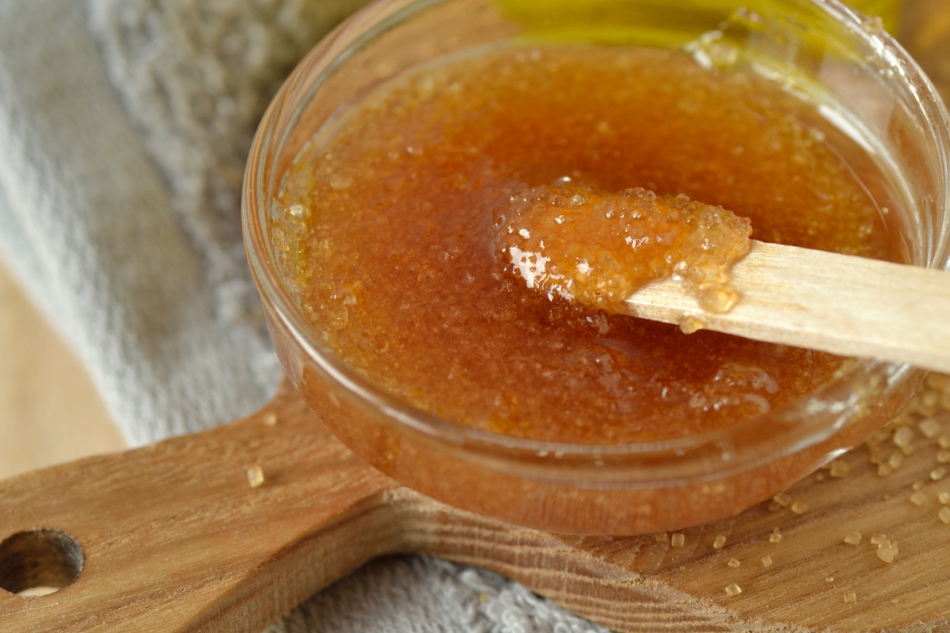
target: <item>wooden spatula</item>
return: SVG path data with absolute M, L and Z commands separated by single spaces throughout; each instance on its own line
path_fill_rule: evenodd
M 950 274 L 940 271 L 750 240 L 754 226 L 726 209 L 682 196 L 659 195 L 638 187 L 610 193 L 566 178 L 553 186 L 527 187 L 504 212 L 499 235 L 502 257 L 510 257 L 512 273 L 522 278 L 530 288 L 612 312 L 624 312 L 649 319 L 680 324 L 685 332 L 703 328 L 768 342 L 785 344 L 845 355 L 911 363 L 925 369 L 950 372 Z

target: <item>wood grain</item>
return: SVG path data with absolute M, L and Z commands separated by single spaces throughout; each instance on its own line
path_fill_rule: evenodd
M 171 439 L 150 447 L 85 460 L 0 481 L 0 539 L 38 527 L 62 530 L 79 540 L 86 559 L 78 580 L 53 595 L 28 598 L 0 590 L 0 631 L 254 631 L 265 627 L 285 611 L 373 557 L 395 552 L 422 552 L 495 570 L 616 631 L 950 631 L 950 527 L 939 518 L 941 493 L 950 494 L 950 478 L 934 477 L 944 435 L 929 437 L 909 426 L 910 441 L 878 438 L 878 448 L 857 450 L 790 490 L 780 501 L 758 506 L 733 519 L 668 535 L 614 538 L 557 535 L 515 527 L 455 510 L 409 491 L 364 465 L 317 423 L 296 394 L 284 391 L 270 407 L 248 419 L 205 433 Z M 883 562 L 870 538 L 879 531 L 900 545 L 896 561 Z M 882 477 L 872 460 L 886 463 L 900 452 L 900 465 Z M 265 478 L 257 488 L 247 479 L 248 466 L 259 466 Z M 0 559 L 0 579 L 10 580 L 10 565 Z M 863 534 L 858 546 L 843 542 L 852 531 Z
M 53 525 L 78 537 L 85 551 L 85 568 L 75 583 L 54 595 L 28 599 L 0 591 L 0 631 L 258 631 L 278 614 L 372 556 L 388 552 L 427 552 L 499 571 L 618 631 L 950 631 L 950 527 L 939 518 L 941 493 L 950 493 L 950 477 L 939 477 L 941 444 L 917 431 L 908 456 L 886 437 L 877 453 L 865 446 L 842 457 L 850 472 L 840 479 L 823 470 L 789 490 L 789 499 L 805 504 L 801 515 L 777 503 L 761 505 L 731 520 L 683 531 L 683 546 L 673 547 L 669 535 L 622 538 L 563 536 L 525 530 L 458 512 L 428 500 L 368 471 L 291 400 L 224 429 L 131 452 L 97 457 L 0 482 L 0 541 L 23 529 Z M 80 367 L 6 278 L 0 278 L 0 479 L 81 454 L 117 449 L 122 445 Z M 878 531 L 901 544 L 897 560 L 887 565 L 869 540 Z M 947 22 L 928 15 L 923 22 L 943 47 Z M 264 485 L 251 489 L 244 467 L 252 462 L 263 466 Z M 901 464 L 887 477 L 869 460 L 899 455 Z M 330 519 L 320 507 L 326 493 L 345 514 Z M 357 498 L 341 501 L 352 489 L 342 475 L 354 474 Z M 842 541 L 855 530 L 863 535 L 857 547 Z M 743 591 L 731 598 L 723 590 L 733 582 Z M 905 6 L 941 5 L 943 0 L 922 0 Z M 909 500 L 915 492 L 923 492 L 921 506 Z M 777 527 L 783 538 L 775 544 L 769 539 Z M 945 58 L 934 53 L 931 66 Z
M 754 241 L 750 253 L 733 267 L 732 282 L 740 297 L 738 304 L 727 313 L 714 313 L 701 310 L 682 282 L 665 278 L 638 291 L 625 302 L 631 314 L 668 323 L 681 323 L 688 317 L 704 328 L 764 341 L 814 349 L 842 355 L 909 363 L 928 370 L 950 372 L 950 328 L 946 317 L 950 312 L 950 274 L 942 271 L 826 252 Z

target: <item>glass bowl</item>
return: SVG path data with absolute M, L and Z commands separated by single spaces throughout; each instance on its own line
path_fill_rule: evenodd
M 634 534 L 678 529 L 734 515 L 782 490 L 886 424 L 909 401 L 924 375 L 913 367 L 866 360 L 852 361 L 833 379 L 791 406 L 717 431 L 662 441 L 614 445 L 568 444 L 523 439 L 474 429 L 420 410 L 384 390 L 347 365 L 324 344 L 299 305 L 288 273 L 286 240 L 275 239 L 275 225 L 288 220 L 276 202 L 285 172 L 297 156 L 319 145 L 321 131 L 385 83 L 432 61 L 499 43 L 568 40 L 618 46 L 688 47 L 708 65 L 743 65 L 826 104 L 825 115 L 864 140 L 902 198 L 906 212 L 901 220 L 908 262 L 940 269 L 948 266 L 948 158 L 950 121 L 931 84 L 876 20 L 869 19 L 833 0 L 735 1 L 599 0 L 545 3 L 522 0 L 393 0 L 373 4 L 343 23 L 302 61 L 271 103 L 254 141 L 246 174 L 243 213 L 246 248 L 273 340 L 287 377 L 331 431 L 365 461 L 405 485 L 450 505 L 524 526 L 565 533 Z

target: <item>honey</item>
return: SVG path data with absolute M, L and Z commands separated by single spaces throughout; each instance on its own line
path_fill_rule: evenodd
M 621 444 L 672 439 L 716 430 L 783 409 L 833 378 L 848 360 L 822 353 L 750 341 L 704 330 L 686 335 L 676 327 L 608 313 L 553 292 L 537 292 L 516 275 L 499 242 L 514 202 L 528 192 L 565 183 L 607 196 L 639 187 L 673 198 L 680 196 L 724 207 L 751 221 L 756 239 L 894 260 L 904 259 L 896 220 L 900 205 L 888 193 L 882 173 L 860 144 L 828 122 L 815 104 L 752 72 L 705 68 L 684 51 L 557 45 L 528 48 L 504 47 L 434 65 L 388 84 L 342 118 L 289 169 L 276 204 L 272 239 L 286 255 L 285 274 L 321 343 L 380 388 L 417 409 L 470 427 L 504 435 L 560 443 Z

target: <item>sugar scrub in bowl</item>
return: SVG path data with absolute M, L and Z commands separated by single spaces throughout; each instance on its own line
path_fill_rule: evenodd
M 723 207 L 745 221 L 755 239 L 937 268 L 948 265 L 947 113 L 916 66 L 877 23 L 832 0 L 672 1 L 559 2 L 542 12 L 535 3 L 486 0 L 377 2 L 353 17 L 309 54 L 275 98 L 256 138 L 248 169 L 244 214 L 247 250 L 275 344 L 288 377 L 324 423 L 357 455 L 406 486 L 461 509 L 554 532 L 628 534 L 673 530 L 737 514 L 780 491 L 885 425 L 910 400 L 924 374 L 916 368 L 758 342 L 702 330 L 687 334 L 677 327 L 603 311 L 524 278 L 524 264 L 541 277 L 550 272 L 541 257 L 514 257 L 508 227 L 525 206 L 564 207 L 553 223 L 579 214 L 615 212 L 589 200 L 617 201 L 635 192 Z M 580 261 L 599 244 L 579 232 L 566 239 Z

